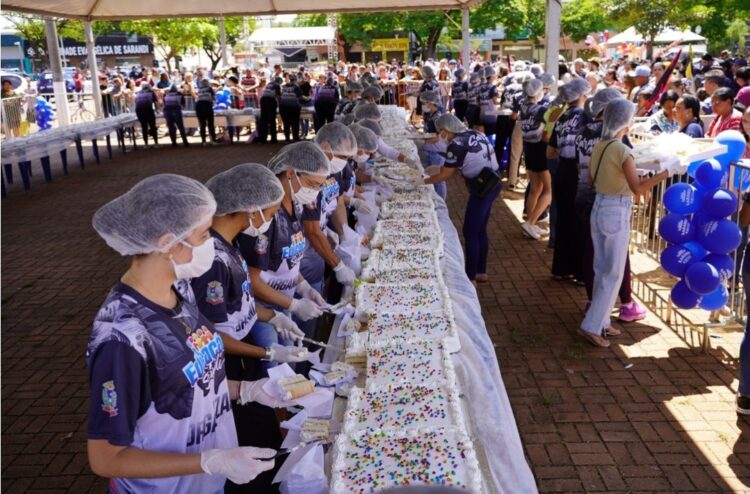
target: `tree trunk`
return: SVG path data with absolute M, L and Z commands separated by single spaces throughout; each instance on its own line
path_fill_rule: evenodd
M 646 57 L 649 61 L 652 60 L 653 54 L 653 47 L 656 34 L 650 34 L 647 43 L 647 52 Z
M 442 31 L 442 26 L 434 28 L 430 31 L 424 46 L 424 56 L 428 58 L 436 58 L 436 47 L 439 40 L 440 34 Z

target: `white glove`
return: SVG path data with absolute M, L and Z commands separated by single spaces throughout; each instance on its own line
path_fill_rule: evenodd
M 285 314 L 280 312 L 275 312 L 275 315 L 269 322 L 276 330 L 283 339 L 288 340 L 299 340 L 304 336 L 304 332 L 298 328 L 297 324 Z M 272 357 L 271 360 L 275 360 Z
M 269 350 L 268 360 L 283 363 L 292 363 L 306 361 L 309 356 L 309 352 L 305 347 L 299 346 L 286 346 L 277 344 L 273 344 Z
M 273 468 L 275 462 L 273 458 L 276 453 L 274 449 L 251 447 L 250 446 L 222 449 L 210 449 L 201 453 L 201 468 L 207 475 L 220 475 L 226 477 L 235 484 L 246 484 L 263 472 Z
M 426 167 L 425 169 L 425 173 L 430 177 L 434 176 L 440 173 L 442 166 L 434 165 Z
M 408 158 L 405 160 L 405 164 L 406 164 L 412 168 L 416 168 L 418 164 L 418 162 L 416 159 L 412 158 Z
M 424 180 L 422 177 L 414 176 L 410 176 L 408 179 L 408 183 L 414 186 L 418 186 L 425 185 Z
M 309 284 L 306 280 L 304 280 L 296 286 L 296 293 L 305 298 L 310 300 L 316 304 L 320 307 L 327 307 L 328 305 L 323 297 L 313 288 Z
M 354 271 L 343 263 L 341 260 L 338 265 L 333 269 L 336 274 L 336 278 L 338 282 L 345 285 L 349 285 L 353 284 L 356 277 Z
M 306 299 L 293 299 L 289 309 L 293 314 L 303 321 L 307 321 L 319 317 L 323 313 L 319 306 L 313 301 Z
M 380 185 L 384 187 L 390 187 L 390 186 L 386 180 L 382 177 L 378 176 L 372 176 L 371 179 L 373 183 Z
M 670 159 L 667 165 L 666 169 L 670 175 L 681 175 L 687 172 L 687 166 L 682 164 L 681 160 L 674 158 L 676 159 Z
M 356 198 L 351 198 L 350 205 L 356 210 L 365 214 L 370 214 L 373 212 L 372 208 L 365 200 Z
M 239 391 L 238 404 L 244 405 L 253 401 L 272 408 L 283 408 L 296 405 L 295 400 L 286 401 L 270 395 L 262 389 L 263 385 L 268 381 L 268 378 L 264 378 L 254 381 L 241 381 Z

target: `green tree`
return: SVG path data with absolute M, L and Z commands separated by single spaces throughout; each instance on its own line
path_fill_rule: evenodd
M 206 54 L 211 61 L 211 70 L 215 70 L 221 59 L 220 35 L 217 21 L 215 28 L 206 30 L 201 41 L 201 48 Z M 242 17 L 227 17 L 224 20 L 227 45 L 234 47 L 240 40 L 244 27 L 244 22 Z M 248 18 L 248 27 L 250 31 L 254 30 L 255 24 L 254 18 Z
M 178 19 L 163 18 L 143 20 L 123 21 L 120 25 L 122 29 L 130 33 L 151 36 L 156 47 L 166 62 L 168 71 L 172 71 L 171 59 L 184 54 L 186 50 L 202 48 L 204 38 L 214 32 L 218 33 L 217 20 L 204 18 Z
M 571 37 L 576 42 L 585 39 L 588 34 L 605 30 L 610 27 L 610 23 L 602 6 L 600 0 L 581 0 L 574 2 L 563 3 L 561 22 L 561 26 L 563 34 Z

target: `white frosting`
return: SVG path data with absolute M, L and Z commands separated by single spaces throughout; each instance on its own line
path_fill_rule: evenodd
M 447 291 L 441 283 L 433 283 L 409 284 L 382 284 L 362 283 L 356 290 L 356 304 L 357 310 L 367 314 L 380 313 L 403 314 L 412 314 L 421 313 L 436 314 L 444 311 L 448 314 L 449 299 L 445 297 Z

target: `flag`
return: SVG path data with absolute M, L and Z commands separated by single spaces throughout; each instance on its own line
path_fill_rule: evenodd
M 693 79 L 692 64 L 693 56 L 693 52 L 692 45 L 690 45 L 688 49 L 688 58 L 686 67 L 685 72 L 685 76 L 686 78 L 691 80 Z
M 682 50 L 679 50 L 675 55 L 667 68 L 657 83 L 654 89 L 652 98 L 648 102 L 645 109 L 648 110 L 659 100 L 661 96 L 667 89 L 667 84 L 681 55 Z

